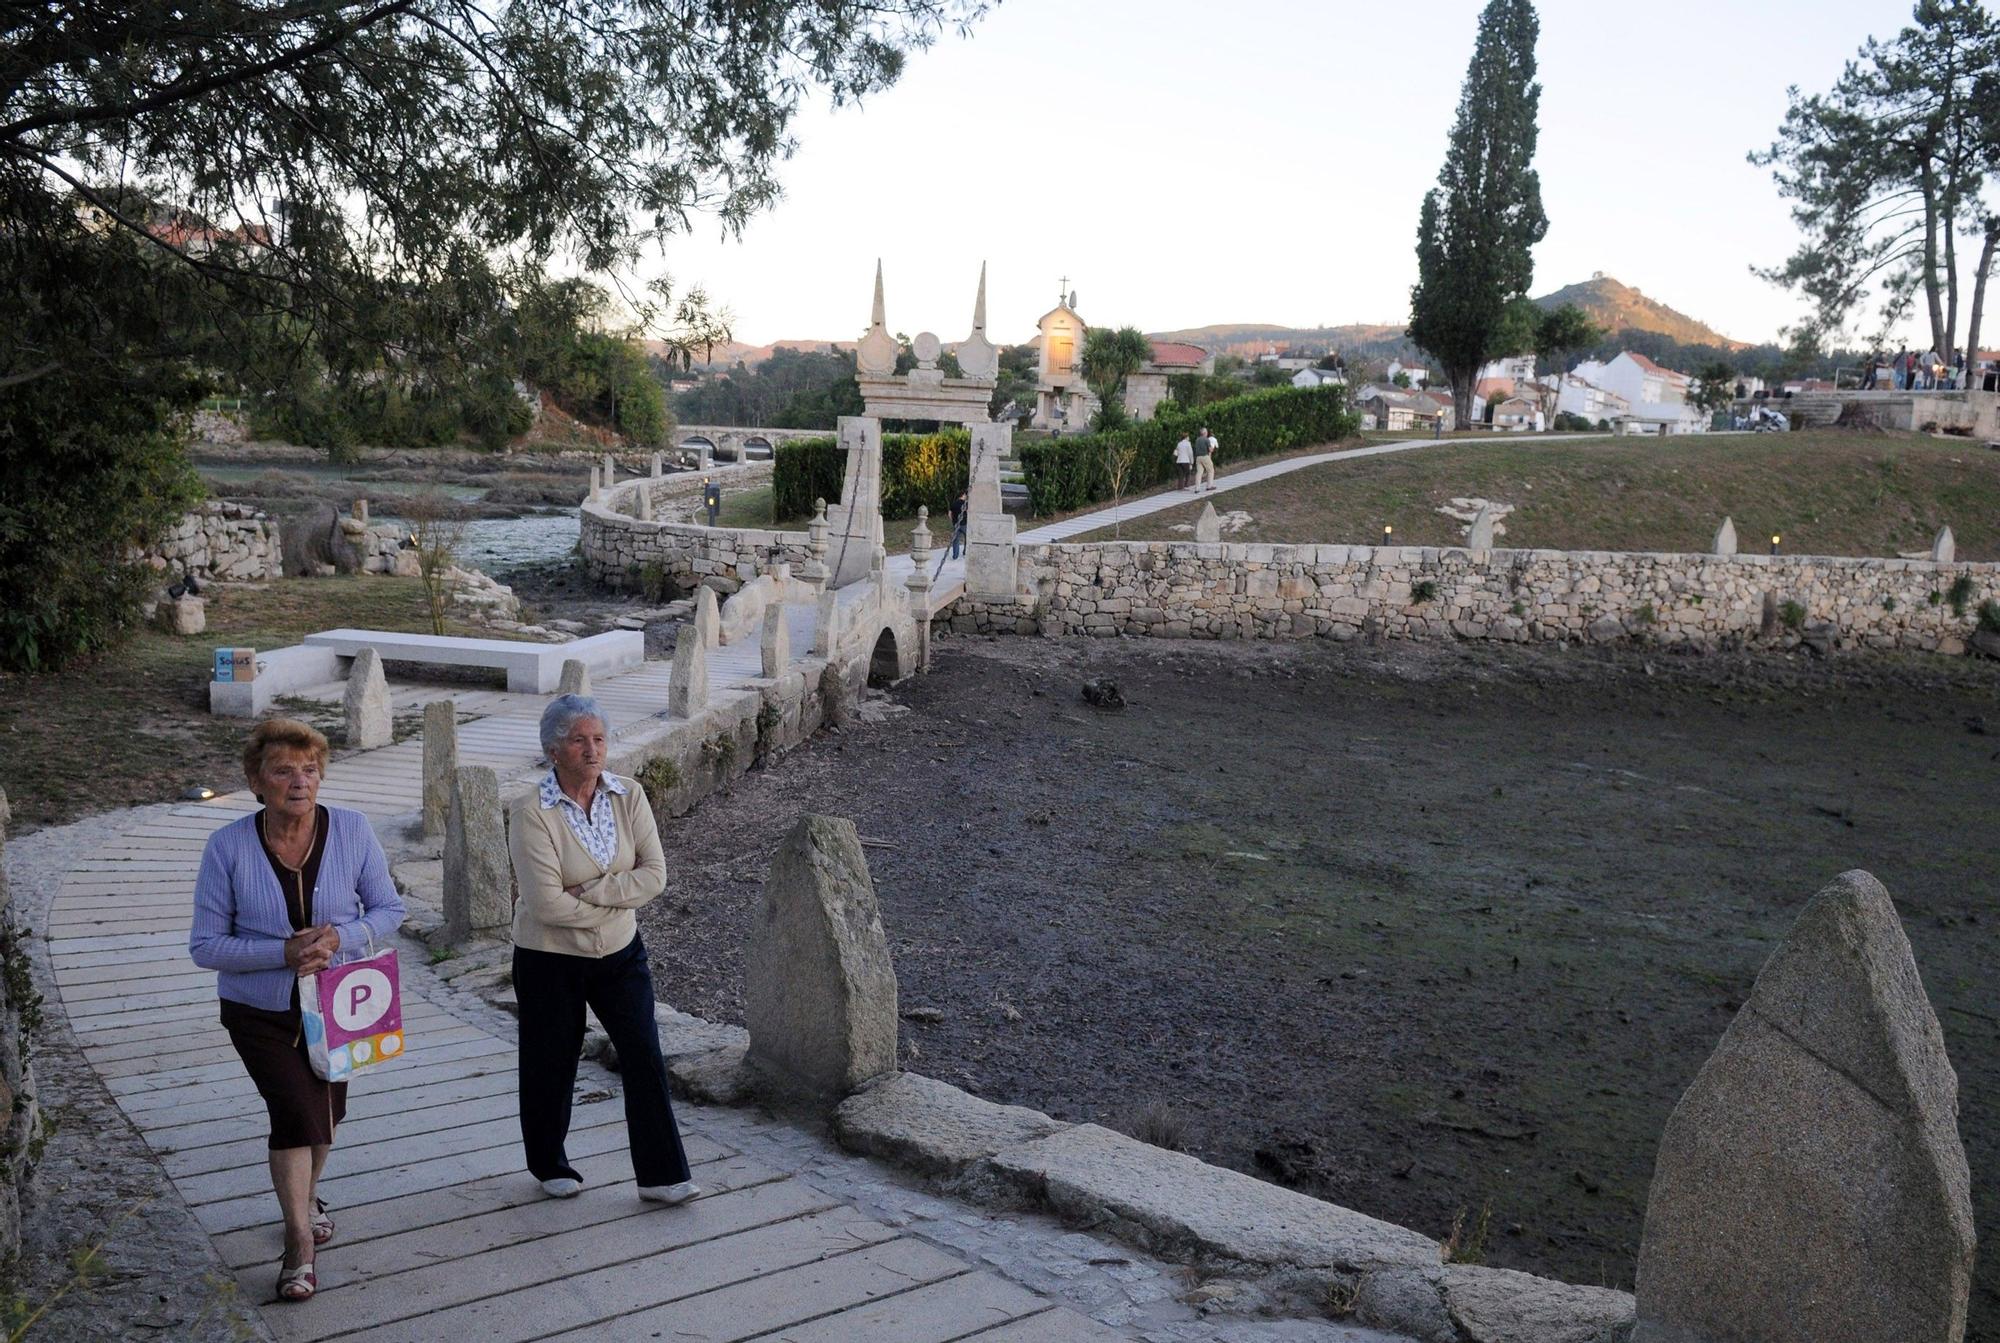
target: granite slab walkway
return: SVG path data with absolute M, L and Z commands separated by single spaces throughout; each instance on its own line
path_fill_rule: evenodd
M 148 812 L 70 865 L 52 902 L 46 943 L 62 1005 L 86 1058 L 149 1145 L 275 1339 L 614 1339 L 862 1341 L 982 1339 L 987 1343 L 1050 1343 L 1131 1338 L 858 1207 L 747 1148 L 757 1127 L 728 1112 L 685 1111 L 686 1144 L 705 1197 L 678 1209 L 640 1203 L 634 1194 L 617 1083 L 593 1064 L 582 1071 L 570 1149 L 589 1185 L 578 1200 L 548 1201 L 520 1167 L 512 1026 L 433 976 L 414 943 L 404 946 L 408 1054 L 353 1083 L 349 1112 L 321 1188 L 338 1222 L 338 1238 L 319 1254 L 321 1293 L 303 1306 L 273 1300 L 281 1238 L 267 1173 L 263 1108 L 218 1023 L 213 975 L 190 964 L 186 950 L 195 874 L 208 835 L 258 804 L 245 792 Z M 382 820 L 408 814 L 420 802 L 420 743 L 408 742 L 335 760 L 320 796 Z M 460 728 L 461 761 L 496 765 L 505 777 L 534 767 L 540 697 L 467 690 L 456 695 L 464 711 L 484 715 Z M 599 683 L 598 697 L 633 716 L 664 709 L 667 664 L 650 663 Z M 718 688 L 745 679 L 757 650 L 719 650 L 710 672 Z M 399 687 L 398 709 L 445 692 L 436 687 Z M 793 636 L 810 649 L 810 622 Z

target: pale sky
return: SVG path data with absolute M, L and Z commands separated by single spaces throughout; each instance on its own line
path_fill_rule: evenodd
M 875 258 L 884 262 L 890 328 L 955 340 L 967 333 L 979 263 L 989 264 L 989 334 L 1000 344 L 1026 340 L 1067 274 L 1088 322 L 1159 330 L 1231 321 L 1295 325 L 1406 321 L 1419 202 L 1439 171 L 1482 4 L 1475 0 L 1390 5 L 1344 0 L 1003 0 L 965 39 L 950 35 L 914 57 L 899 84 L 857 109 L 814 104 L 794 123 L 800 151 L 779 169 L 787 198 L 729 242 L 710 219 L 671 246 L 662 264 L 681 283 L 698 282 L 734 314 L 738 340 L 853 338 L 865 327 Z M 1745 152 L 1768 145 L 1783 117 L 1787 84 L 1823 90 L 1868 35 L 1890 36 L 1908 21 L 1908 5 L 1880 0 L 1695 0 L 1649 5 L 1543 0 L 1538 58 L 1543 91 L 1537 164 L 1551 230 L 1536 252 L 1536 294 L 1604 272 L 1738 340 L 1767 340 L 1802 310 L 1798 300 L 1748 273 L 1788 256 L 1798 236 L 1767 172 L 1748 165 Z

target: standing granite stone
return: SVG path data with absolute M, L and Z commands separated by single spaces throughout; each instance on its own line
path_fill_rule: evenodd
M 587 499 L 593 503 L 600 498 L 600 474 L 599 467 L 593 463 L 589 469 L 589 483 Z
M 858 835 L 851 820 L 810 814 L 803 816 L 782 843 L 765 884 L 762 909 L 750 932 L 744 971 L 746 1023 L 750 1033 L 749 1062 L 756 1071 L 783 1090 L 841 1097 L 897 1067 L 897 985 L 875 895 Z
M 1736 532 L 1732 518 L 1726 516 L 1714 536 L 1712 550 L 1716 556 L 1733 556 L 1737 554 L 1738 545 Z
M 706 707 L 708 699 L 707 645 L 696 626 L 683 625 L 678 633 L 669 685 L 669 718 L 692 718 Z
M 1891 899 L 1874 877 L 1859 870 L 1843 873 L 1810 901 L 1668 1122 L 1656 1163 L 1637 1270 L 1638 1343 L 1960 1343 L 1965 1329 L 1974 1240 L 1967 1162 L 1957 1129 L 1956 1078 Z
M 1489 551 L 1493 548 L 1495 536 L 1495 525 L 1490 505 L 1483 503 L 1468 529 L 1467 548 L 1474 552 Z
M 650 478 L 656 480 L 662 479 L 664 475 L 663 462 L 663 456 L 661 452 L 656 451 L 651 454 L 650 465 Z
M 774 602 L 765 608 L 760 644 L 761 674 L 765 679 L 775 679 L 783 674 L 790 660 L 789 631 L 784 605 Z
M 424 709 L 422 767 L 423 775 L 422 831 L 426 837 L 446 833 L 453 784 L 457 765 L 456 706 L 451 699 L 428 701 Z
M 608 491 L 614 482 L 615 474 L 614 462 L 611 453 L 605 452 L 602 458 L 602 487 Z
M 1943 525 L 1934 540 L 1931 556 L 1933 562 L 1943 564 L 1955 563 L 1955 538 L 1949 525 Z
M 635 520 L 649 522 L 653 520 L 652 502 L 650 490 L 645 484 L 635 487 Z
M 715 590 L 705 583 L 697 588 L 695 596 L 694 629 L 699 632 L 706 648 L 713 649 L 720 646 L 720 616 Z
M 362 648 L 352 660 L 343 701 L 345 725 L 344 743 L 349 746 L 370 749 L 388 745 L 393 737 L 392 708 L 378 652 L 372 648 Z
M 496 771 L 489 767 L 463 765 L 455 770 L 443 858 L 445 936 L 449 942 L 461 941 L 473 931 L 507 926 L 512 916 L 512 875 Z
M 1194 525 L 1194 538 L 1197 543 L 1212 543 L 1221 541 L 1220 521 L 1212 501 L 1204 502 L 1203 508 Z
M 587 664 L 581 659 L 572 658 L 564 661 L 561 671 L 556 695 L 570 694 L 588 697 L 591 693 L 591 683 Z

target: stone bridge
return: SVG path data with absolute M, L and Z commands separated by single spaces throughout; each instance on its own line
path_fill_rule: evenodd
M 678 450 L 706 453 L 705 460 L 741 461 L 770 459 L 778 444 L 805 439 L 827 439 L 832 437 L 831 431 L 753 427 L 682 425 L 673 429 L 673 446 Z

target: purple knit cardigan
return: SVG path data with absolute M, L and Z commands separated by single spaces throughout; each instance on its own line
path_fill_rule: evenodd
M 293 933 L 285 898 L 259 838 L 255 812 L 214 832 L 205 847 L 196 884 L 189 952 L 196 965 L 216 971 L 219 997 L 275 1012 L 288 1009 L 296 974 L 285 962 L 284 943 Z M 404 904 L 390 876 L 385 856 L 366 817 L 358 811 L 329 806 L 329 831 L 313 893 L 312 914 L 314 924 L 334 924 L 341 940 L 336 963 L 372 954 L 388 948 L 405 915 Z

